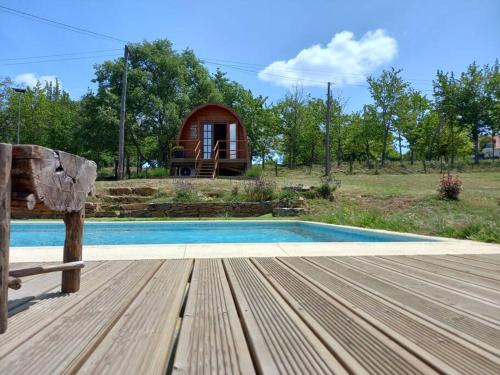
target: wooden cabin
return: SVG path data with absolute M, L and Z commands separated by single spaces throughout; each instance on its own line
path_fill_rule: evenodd
M 213 178 L 219 175 L 242 175 L 250 166 L 251 160 L 246 129 L 238 114 L 233 110 L 225 105 L 213 103 L 207 103 L 196 108 L 185 117 L 172 150 L 171 169 L 171 175 L 189 177 L 206 177 Z

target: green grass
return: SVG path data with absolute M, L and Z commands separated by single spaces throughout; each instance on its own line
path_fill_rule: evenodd
M 335 170 L 334 175 L 335 180 L 340 181 L 340 187 L 334 192 L 335 200 L 331 202 L 324 199 L 306 199 L 306 207 L 310 212 L 301 219 L 372 228 L 500 243 L 500 170 L 493 168 L 457 173 L 462 182 L 464 190 L 459 201 L 442 201 L 437 198 L 437 190 L 441 173 L 410 173 L 405 169 L 388 169 L 377 175 L 372 171 L 367 174 L 359 170 L 354 174 L 348 174 L 342 169 Z M 229 201 L 245 200 L 245 188 L 249 181 L 226 179 L 207 180 L 203 179 L 192 179 L 193 189 L 210 199 Z M 275 183 L 278 190 L 287 186 L 306 185 L 320 186 L 323 182 L 321 167 L 310 168 L 306 167 L 290 170 L 281 167 L 276 178 L 274 168 L 266 167 L 263 172 L 264 178 Z M 175 195 L 177 178 L 127 180 L 118 182 L 102 181 L 97 182 L 98 193 L 111 186 L 151 186 L 160 189 L 154 201 L 171 201 Z M 278 191 L 277 197 L 283 195 Z

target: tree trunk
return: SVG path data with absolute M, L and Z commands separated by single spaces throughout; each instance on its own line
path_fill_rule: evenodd
M 401 132 L 398 128 L 398 138 L 399 148 L 400 164 L 403 165 L 402 147 L 402 143 Z
M 383 168 L 385 165 L 386 155 L 387 149 L 387 145 L 389 130 L 389 126 L 387 123 L 384 130 L 383 147 L 381 159 L 381 167 Z

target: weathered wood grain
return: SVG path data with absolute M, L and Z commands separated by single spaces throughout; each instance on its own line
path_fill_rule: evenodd
M 221 259 L 198 259 L 195 263 L 185 311 L 176 352 L 173 373 L 178 374 L 201 374 L 205 373 L 246 374 L 254 374 L 255 372 L 243 331 L 223 268 Z
M 269 281 L 296 312 L 321 339 L 325 344 L 346 367 L 350 373 L 386 373 L 403 374 L 436 373 L 435 369 L 375 328 L 367 321 L 347 308 L 329 295 L 304 279 L 275 260 L 270 258 L 256 258 L 252 260 Z
M 30 276 L 47 273 L 67 270 L 80 269 L 84 268 L 84 261 L 76 261 L 72 262 L 54 265 L 40 265 L 12 270 L 9 271 L 9 275 L 12 277 L 23 277 Z
M 163 375 L 166 371 L 170 353 L 174 342 L 174 335 L 185 293 L 185 289 L 193 264 L 193 260 L 166 260 L 153 277 L 139 294 L 95 350 L 81 365 L 76 361 L 65 370 L 69 372 L 76 370 L 81 374 L 97 374 L 101 373 L 124 374 L 153 374 Z
M 29 276 L 22 279 L 22 288 L 18 290 L 11 290 L 9 293 L 9 303 L 8 301 L 9 316 L 12 316 L 14 310 L 24 304 L 28 304 L 38 296 L 53 290 L 54 288 L 59 287 L 60 291 L 60 286 L 61 274 L 58 272 L 43 275 L 43 274 L 36 276 Z M 92 270 L 103 262 L 87 262 L 86 267 L 82 269 L 82 275 Z
M 329 374 L 334 373 L 343 374 L 347 373 L 337 358 L 333 355 L 279 294 L 274 289 L 248 259 L 224 259 L 224 263 L 237 306 L 247 337 L 249 346 L 254 356 L 257 372 L 273 374 L 278 373 Z M 360 366 L 358 373 L 365 373 Z
M 133 263 L 131 267 L 109 280 L 106 286 L 100 289 L 58 317 L 29 340 L 24 342 L 0 361 L 0 373 L 7 372 L 14 374 L 21 373 L 51 374 L 62 373 L 73 363 L 77 363 L 90 354 L 116 321 L 124 312 L 160 266 L 163 261 L 144 261 Z
M 8 298 L 9 268 L 10 225 L 11 197 L 11 179 L 12 149 L 11 145 L 0 143 L 0 335 L 6 331 L 8 322 L 7 320 L 8 314 L 7 310 Z
M 0 363 L 7 354 L 13 351 L 25 342 L 34 337 L 45 328 L 82 301 L 84 301 L 98 291 L 108 281 L 112 279 L 122 272 L 128 270 L 133 261 L 115 261 L 113 262 L 100 262 L 90 263 L 89 265 L 96 265 L 90 273 L 87 267 L 84 270 L 82 280 L 83 289 L 77 293 L 67 294 L 60 293 L 57 283 L 52 282 L 52 288 L 40 293 L 26 305 L 20 305 L 10 311 L 9 322 L 9 329 L 4 335 L 0 336 Z M 53 274 L 49 274 L 42 277 L 50 279 Z
M 84 222 L 85 211 L 83 207 L 80 211 L 68 212 L 64 213 L 64 220 L 66 232 L 63 253 L 63 259 L 64 263 L 77 262 L 82 260 L 82 254 Z M 62 271 L 61 291 L 64 293 L 69 293 L 78 291 L 80 287 L 80 277 L 81 269 L 75 269 Z
M 410 351 L 443 373 L 472 373 L 495 374 L 500 371 L 500 358 L 419 317 L 382 298 L 378 295 L 365 290 L 362 286 L 348 281 L 337 275 L 329 272 L 312 263 L 300 258 L 283 258 L 279 260 L 297 274 L 324 291 L 385 334 L 401 344 L 405 349 Z
M 481 300 L 447 288 L 444 286 L 431 284 L 426 281 L 416 279 L 410 276 L 384 267 L 371 261 L 369 256 L 365 258 L 351 257 L 346 257 L 341 260 L 347 264 L 353 266 L 371 276 L 395 285 L 407 291 L 431 300 L 441 304 L 468 314 L 475 315 L 477 318 L 486 320 L 500 325 L 500 305 L 493 303 Z
M 86 198 L 93 190 L 96 176 L 96 164 L 84 158 L 61 151 L 53 150 L 35 145 L 14 145 L 12 152 L 13 156 L 12 171 L 12 190 L 20 196 L 34 194 L 37 203 L 42 202 L 44 206 L 50 210 L 64 212 L 80 211 L 84 206 Z M 16 196 L 16 208 L 21 205 Z M 34 209 L 39 206 L 30 202 Z
M 480 320 L 471 315 L 454 310 L 423 297 L 407 291 L 397 286 L 367 274 L 362 271 L 343 262 L 342 257 L 334 258 L 308 258 L 309 260 L 342 277 L 361 286 L 372 293 L 377 294 L 402 308 L 427 320 L 454 334 L 458 335 L 464 339 L 496 355 L 500 355 L 500 327 L 485 321 Z

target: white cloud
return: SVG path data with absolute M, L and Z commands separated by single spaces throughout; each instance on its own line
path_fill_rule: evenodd
M 258 75 L 260 79 L 288 87 L 295 85 L 299 83 L 305 86 L 321 86 L 326 81 L 330 81 L 339 86 L 363 83 L 368 75 L 374 72 L 380 66 L 389 62 L 397 55 L 397 40 L 387 35 L 385 31 L 381 29 L 366 32 L 359 40 L 355 40 L 353 32 L 343 31 L 336 34 L 326 46 L 319 44 L 314 45 L 299 52 L 296 57 L 285 61 L 276 61 L 260 71 Z
M 14 78 L 14 82 L 19 85 L 32 87 L 36 86 L 38 80 L 44 87 L 45 83 L 52 82 L 55 86 L 56 78 L 58 78 L 54 75 L 44 75 L 38 76 L 34 73 L 26 73 L 18 75 Z M 59 86 L 61 83 L 59 80 Z

